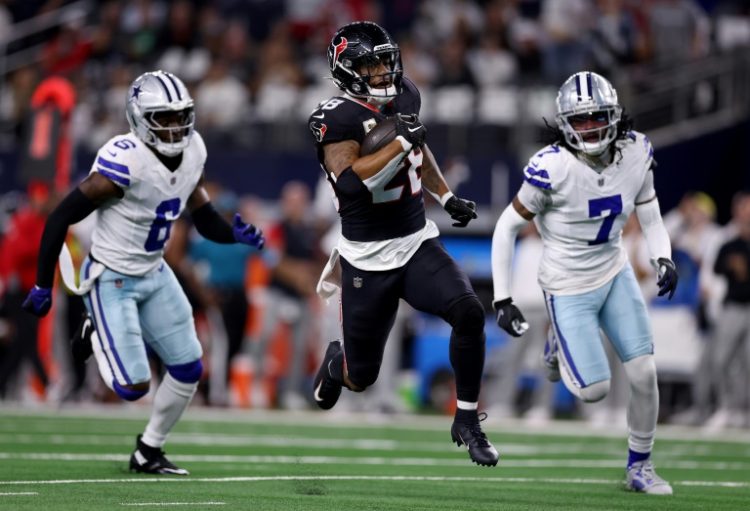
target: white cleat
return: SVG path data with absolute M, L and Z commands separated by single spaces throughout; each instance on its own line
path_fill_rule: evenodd
M 626 470 L 626 485 L 629 490 L 650 494 L 661 495 L 673 495 L 672 487 L 663 479 L 656 474 L 654 468 L 653 464 L 650 459 L 634 463 Z

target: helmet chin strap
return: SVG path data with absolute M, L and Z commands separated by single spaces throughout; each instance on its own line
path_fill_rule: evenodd
M 178 155 L 183 152 L 184 148 L 166 148 L 163 146 L 160 147 L 159 145 L 155 146 L 156 150 L 161 154 L 168 157 L 173 157 Z
M 608 151 L 609 145 L 605 145 L 601 150 L 595 153 L 587 152 L 582 149 L 578 152 L 578 157 L 595 170 L 595 171 L 600 172 L 612 163 L 612 157 L 611 152 Z
M 368 92 L 367 103 L 378 107 L 382 106 L 388 103 L 395 98 L 398 94 L 396 87 L 393 84 L 384 89 L 374 89 L 368 85 Z M 374 91 L 382 91 L 385 93 L 381 95 L 373 94 Z

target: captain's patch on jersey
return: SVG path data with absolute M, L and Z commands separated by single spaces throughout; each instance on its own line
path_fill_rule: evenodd
M 370 132 L 377 124 L 377 121 L 373 118 L 371 118 L 366 120 L 362 122 L 363 126 L 364 132 L 366 134 Z

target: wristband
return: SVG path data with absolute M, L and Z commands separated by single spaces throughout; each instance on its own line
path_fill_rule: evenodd
M 450 198 L 454 196 L 454 195 L 452 191 L 448 191 L 439 198 L 439 200 L 442 206 L 445 207 L 445 205 Z

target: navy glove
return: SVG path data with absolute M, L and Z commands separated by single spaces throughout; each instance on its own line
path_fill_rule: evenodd
M 248 224 L 243 222 L 239 213 L 235 213 L 232 228 L 234 238 L 237 242 L 258 248 L 260 250 L 264 248 L 265 239 L 261 230 L 257 228 L 252 224 Z
M 475 202 L 459 198 L 455 196 L 451 196 L 445 203 L 444 208 L 456 222 L 452 224 L 455 227 L 464 227 L 473 219 L 477 219 L 476 204 Z
M 505 299 L 493 302 L 493 307 L 496 312 L 496 321 L 498 325 L 509 334 L 515 337 L 519 337 L 528 330 L 529 326 L 520 310 L 512 303 L 512 298 Z
M 397 136 L 402 136 L 415 147 L 421 147 L 424 143 L 426 136 L 426 129 L 416 114 L 405 115 L 403 114 L 397 114 L 396 125 L 396 130 Z
M 22 308 L 38 317 L 44 317 L 49 311 L 52 304 L 51 289 L 47 288 L 41 288 L 35 285 L 31 290 L 22 304 Z
M 662 296 L 669 293 L 667 298 L 671 300 L 675 292 L 678 282 L 678 275 L 675 264 L 673 261 L 667 258 L 659 258 L 657 260 L 659 280 L 657 282 L 657 286 L 659 287 L 658 296 Z

